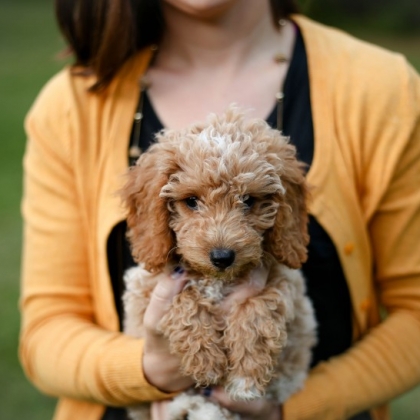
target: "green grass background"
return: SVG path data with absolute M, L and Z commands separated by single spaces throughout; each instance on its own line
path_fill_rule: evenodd
M 25 136 L 22 127 L 24 116 L 41 87 L 51 76 L 63 66 L 63 62 L 56 58 L 63 45 L 55 25 L 52 8 L 52 2 L 44 0 L 0 0 L 0 214 L 0 404 L 0 420 L 24 419 L 29 420 L 45 420 L 51 418 L 55 401 L 41 394 L 28 383 L 22 372 L 17 359 L 17 348 L 19 324 L 18 303 L 21 238 L 20 204 L 22 176 L 21 161 L 25 145 Z M 420 70 L 420 36 L 401 37 L 375 33 L 348 23 L 346 29 L 365 39 L 370 40 L 394 50 L 403 52 L 416 67 Z M 419 388 L 394 401 L 392 408 L 395 420 L 413 420 L 420 419 L 420 390 Z

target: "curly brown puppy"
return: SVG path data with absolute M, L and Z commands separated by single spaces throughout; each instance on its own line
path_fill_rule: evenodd
M 315 342 L 315 322 L 312 308 L 305 294 L 304 281 L 299 269 L 307 256 L 306 246 L 308 241 L 306 204 L 307 190 L 302 165 L 296 160 L 295 149 L 277 130 L 271 129 L 264 120 L 248 120 L 233 106 L 222 116 L 211 115 L 205 123 L 196 124 L 184 130 L 167 130 L 157 135 L 157 141 L 129 172 L 127 182 L 123 190 L 123 199 L 128 211 L 127 221 L 133 256 L 140 265 L 126 274 L 125 313 L 125 333 L 142 337 L 142 319 L 155 283 L 153 274 L 163 270 L 168 264 L 181 265 L 187 270 L 190 280 L 174 301 L 170 311 L 160 322 L 159 328 L 169 340 L 171 351 L 181 356 L 182 373 L 193 378 L 199 386 L 223 385 L 233 399 L 249 400 L 265 396 L 282 402 L 303 386 L 310 361 L 310 350 Z M 182 419 L 187 412 L 190 420 L 201 419 L 216 420 L 235 417 L 199 396 L 184 394 L 174 400 L 171 409 L 171 419 Z M 250 281 L 249 271 L 261 264 L 271 267 L 269 277 L 264 288 L 256 295 L 222 313 L 219 305 L 237 283 Z M 147 409 L 141 408 L 130 413 L 134 419 L 147 419 Z

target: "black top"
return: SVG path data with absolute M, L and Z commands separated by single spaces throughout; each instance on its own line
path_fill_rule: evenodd
M 346 351 L 352 344 L 352 316 L 350 296 L 347 284 L 335 246 L 323 228 L 311 215 L 309 221 L 310 242 L 308 246 L 308 259 L 302 268 L 306 281 L 308 294 L 313 304 L 318 324 L 318 343 L 313 350 L 312 366 Z M 284 134 L 291 137 L 291 143 L 296 146 L 298 158 L 310 167 L 314 153 L 314 139 L 307 60 L 304 42 L 298 29 L 292 58 L 284 85 L 284 99 L 283 130 Z M 126 224 L 121 222 L 111 233 L 108 243 L 108 259 L 116 306 L 121 319 L 121 297 L 123 290 L 122 276 L 125 269 L 134 265 L 125 236 Z M 141 150 L 145 151 L 153 141 L 155 133 L 164 128 L 158 118 L 146 93 L 144 97 L 142 127 L 140 141 Z M 272 127 L 276 127 L 276 106 L 266 120 Z

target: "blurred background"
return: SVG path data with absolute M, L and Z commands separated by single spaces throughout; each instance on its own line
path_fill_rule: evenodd
M 27 382 L 17 361 L 17 346 L 19 325 L 18 302 L 21 238 L 20 198 L 22 178 L 21 161 L 24 150 L 25 138 L 22 125 L 25 114 L 44 83 L 65 64 L 58 56 L 64 45 L 59 35 L 54 21 L 52 0 L 0 0 L 0 213 L 0 374 L 0 419 L 5 420 L 25 419 L 30 420 L 46 420 L 51 418 L 55 401 L 42 395 Z M 320 21 L 343 29 L 361 38 L 403 53 L 420 72 L 420 0 L 302 0 L 302 6 L 305 13 Z M 420 387 L 392 402 L 393 418 L 397 420 L 420 420 Z

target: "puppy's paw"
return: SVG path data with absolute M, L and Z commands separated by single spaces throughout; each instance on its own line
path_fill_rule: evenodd
M 227 369 L 227 358 L 223 345 L 222 328 L 215 319 L 213 302 L 202 295 L 196 287 L 190 286 L 174 298 L 172 307 L 161 321 L 158 327 L 169 341 L 171 353 L 179 355 L 181 359 L 181 371 L 184 375 L 192 377 L 199 386 L 208 386 L 216 384 L 222 380 Z
M 205 387 L 220 383 L 225 375 L 227 368 L 227 359 L 225 354 L 218 347 L 213 345 L 212 348 L 200 348 L 196 353 L 190 354 L 184 354 L 182 357 L 181 370 L 184 375 L 192 377 L 199 386 Z

